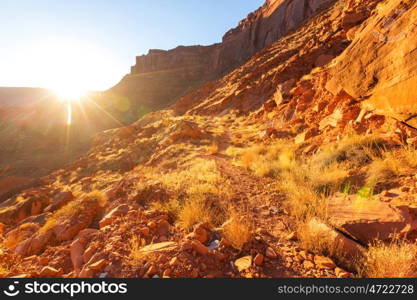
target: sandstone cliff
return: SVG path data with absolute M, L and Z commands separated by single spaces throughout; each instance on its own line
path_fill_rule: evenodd
M 281 37 L 298 27 L 325 6 L 336 1 L 333 0 L 267 0 L 263 6 L 256 11 L 248 15 L 246 19 L 242 20 L 237 27 L 229 31 L 225 34 L 221 43 L 208 46 L 193 46 L 187 47 L 181 46 L 170 51 L 158 50 L 150 50 L 148 54 L 136 58 L 136 64 L 132 68 L 131 73 L 125 76 L 122 81 L 108 92 L 115 97 L 119 96 L 128 97 L 132 108 L 129 114 L 133 121 L 137 116 L 136 111 L 143 106 L 153 110 L 168 106 L 181 96 L 194 90 L 209 81 L 217 79 L 229 72 L 246 61 L 255 54 Z

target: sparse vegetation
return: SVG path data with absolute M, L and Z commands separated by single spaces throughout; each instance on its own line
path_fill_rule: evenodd
M 132 265 L 136 265 L 143 259 L 144 255 L 144 253 L 140 251 L 146 244 L 146 243 L 147 242 L 135 235 L 129 240 L 129 250 L 130 252 L 128 256 Z
M 151 178 L 161 183 L 173 195 L 166 203 L 150 203 L 152 207 L 161 209 L 170 213 L 177 221 L 180 226 L 187 230 L 191 230 L 196 223 L 203 222 L 207 222 L 215 225 L 219 225 L 223 223 L 225 219 L 226 206 L 231 196 L 228 182 L 222 178 L 214 161 L 197 158 L 176 171 L 163 174 L 151 173 L 154 177 Z
M 244 217 L 246 216 L 239 215 L 236 211 L 232 211 L 228 220 L 224 223 L 222 227 L 223 231 L 223 235 L 227 241 L 231 244 L 231 246 L 237 250 L 241 251 L 244 247 L 251 239 L 253 230 L 253 225 Z
M 370 245 L 363 262 L 362 271 L 363 275 L 372 278 L 392 278 L 396 277 L 401 278 L 409 278 L 417 276 L 417 245 L 403 239 L 395 238 L 391 243 L 387 244 L 380 241 Z
M 96 191 L 91 192 L 80 198 L 69 203 L 60 209 L 55 212 L 39 230 L 40 233 L 45 233 L 47 232 L 56 225 L 65 220 L 74 218 L 76 216 L 81 212 L 92 207 L 98 206 L 99 207 L 105 207 L 107 199 L 102 192 L 96 190 Z

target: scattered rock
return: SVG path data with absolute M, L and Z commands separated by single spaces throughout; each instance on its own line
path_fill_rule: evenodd
M 63 273 L 62 269 L 58 270 L 54 268 L 49 266 L 45 266 L 40 272 L 40 277 L 46 278 L 50 278 L 50 277 L 54 278 L 56 277 L 60 277 Z
M 102 259 L 94 263 L 89 265 L 89 268 L 93 270 L 98 271 L 102 270 L 106 265 L 108 263 L 106 259 Z
M 254 261 L 255 265 L 260 266 L 263 264 L 264 259 L 264 255 L 260 253 L 259 253 L 255 256 Z
M 114 221 L 114 220 L 123 215 L 127 214 L 129 210 L 129 206 L 124 204 L 123 205 L 119 205 L 119 206 L 115 208 L 111 211 L 99 222 L 100 228 L 102 228 L 108 225 L 111 225 Z
M 247 256 L 240 258 L 235 261 L 234 263 L 238 270 L 240 272 L 244 271 L 248 269 L 252 266 L 252 256 Z
M 271 259 L 276 259 L 277 257 L 277 255 L 275 251 L 270 247 L 269 246 L 266 250 L 265 254 L 266 256 L 267 257 Z
M 209 253 L 209 249 L 199 241 L 197 240 L 193 240 L 192 243 L 192 248 L 198 253 L 202 255 L 207 255 Z
M 335 263 L 329 258 L 321 256 L 316 255 L 314 258 L 314 262 L 316 266 L 320 269 L 326 269 L 331 270 L 329 269 L 334 269 L 337 267 Z

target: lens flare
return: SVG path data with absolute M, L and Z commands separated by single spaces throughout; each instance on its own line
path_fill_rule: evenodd
M 72 105 L 70 101 L 68 101 L 67 106 L 67 124 L 69 127 L 72 123 Z

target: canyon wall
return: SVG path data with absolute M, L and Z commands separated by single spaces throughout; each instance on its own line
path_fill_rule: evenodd
M 417 50 L 416 46 L 417 40 L 417 2 L 409 0 L 393 0 L 380 3 L 374 16 L 362 25 L 354 29 L 355 33 L 352 43 L 346 51 L 338 58 L 333 73 L 332 86 L 336 91 L 343 89 L 353 97 L 362 99 L 364 107 L 395 118 L 417 128 L 417 97 L 415 92 L 417 84 Z
M 114 87 L 107 92 L 116 97 L 123 97 L 128 98 L 131 109 L 129 111 L 129 122 L 138 117 L 136 111 L 145 108 L 149 110 L 159 109 L 173 104 L 177 99 L 185 94 L 193 91 L 207 82 L 221 77 L 245 62 L 259 51 L 291 31 L 295 29 L 325 6 L 334 3 L 336 0 L 267 0 L 264 5 L 241 21 L 237 27 L 227 32 L 220 43 L 209 46 L 181 46 L 168 51 L 162 50 L 150 50 L 148 54 L 136 57 L 136 64 L 131 69 L 131 73 L 127 75 Z

